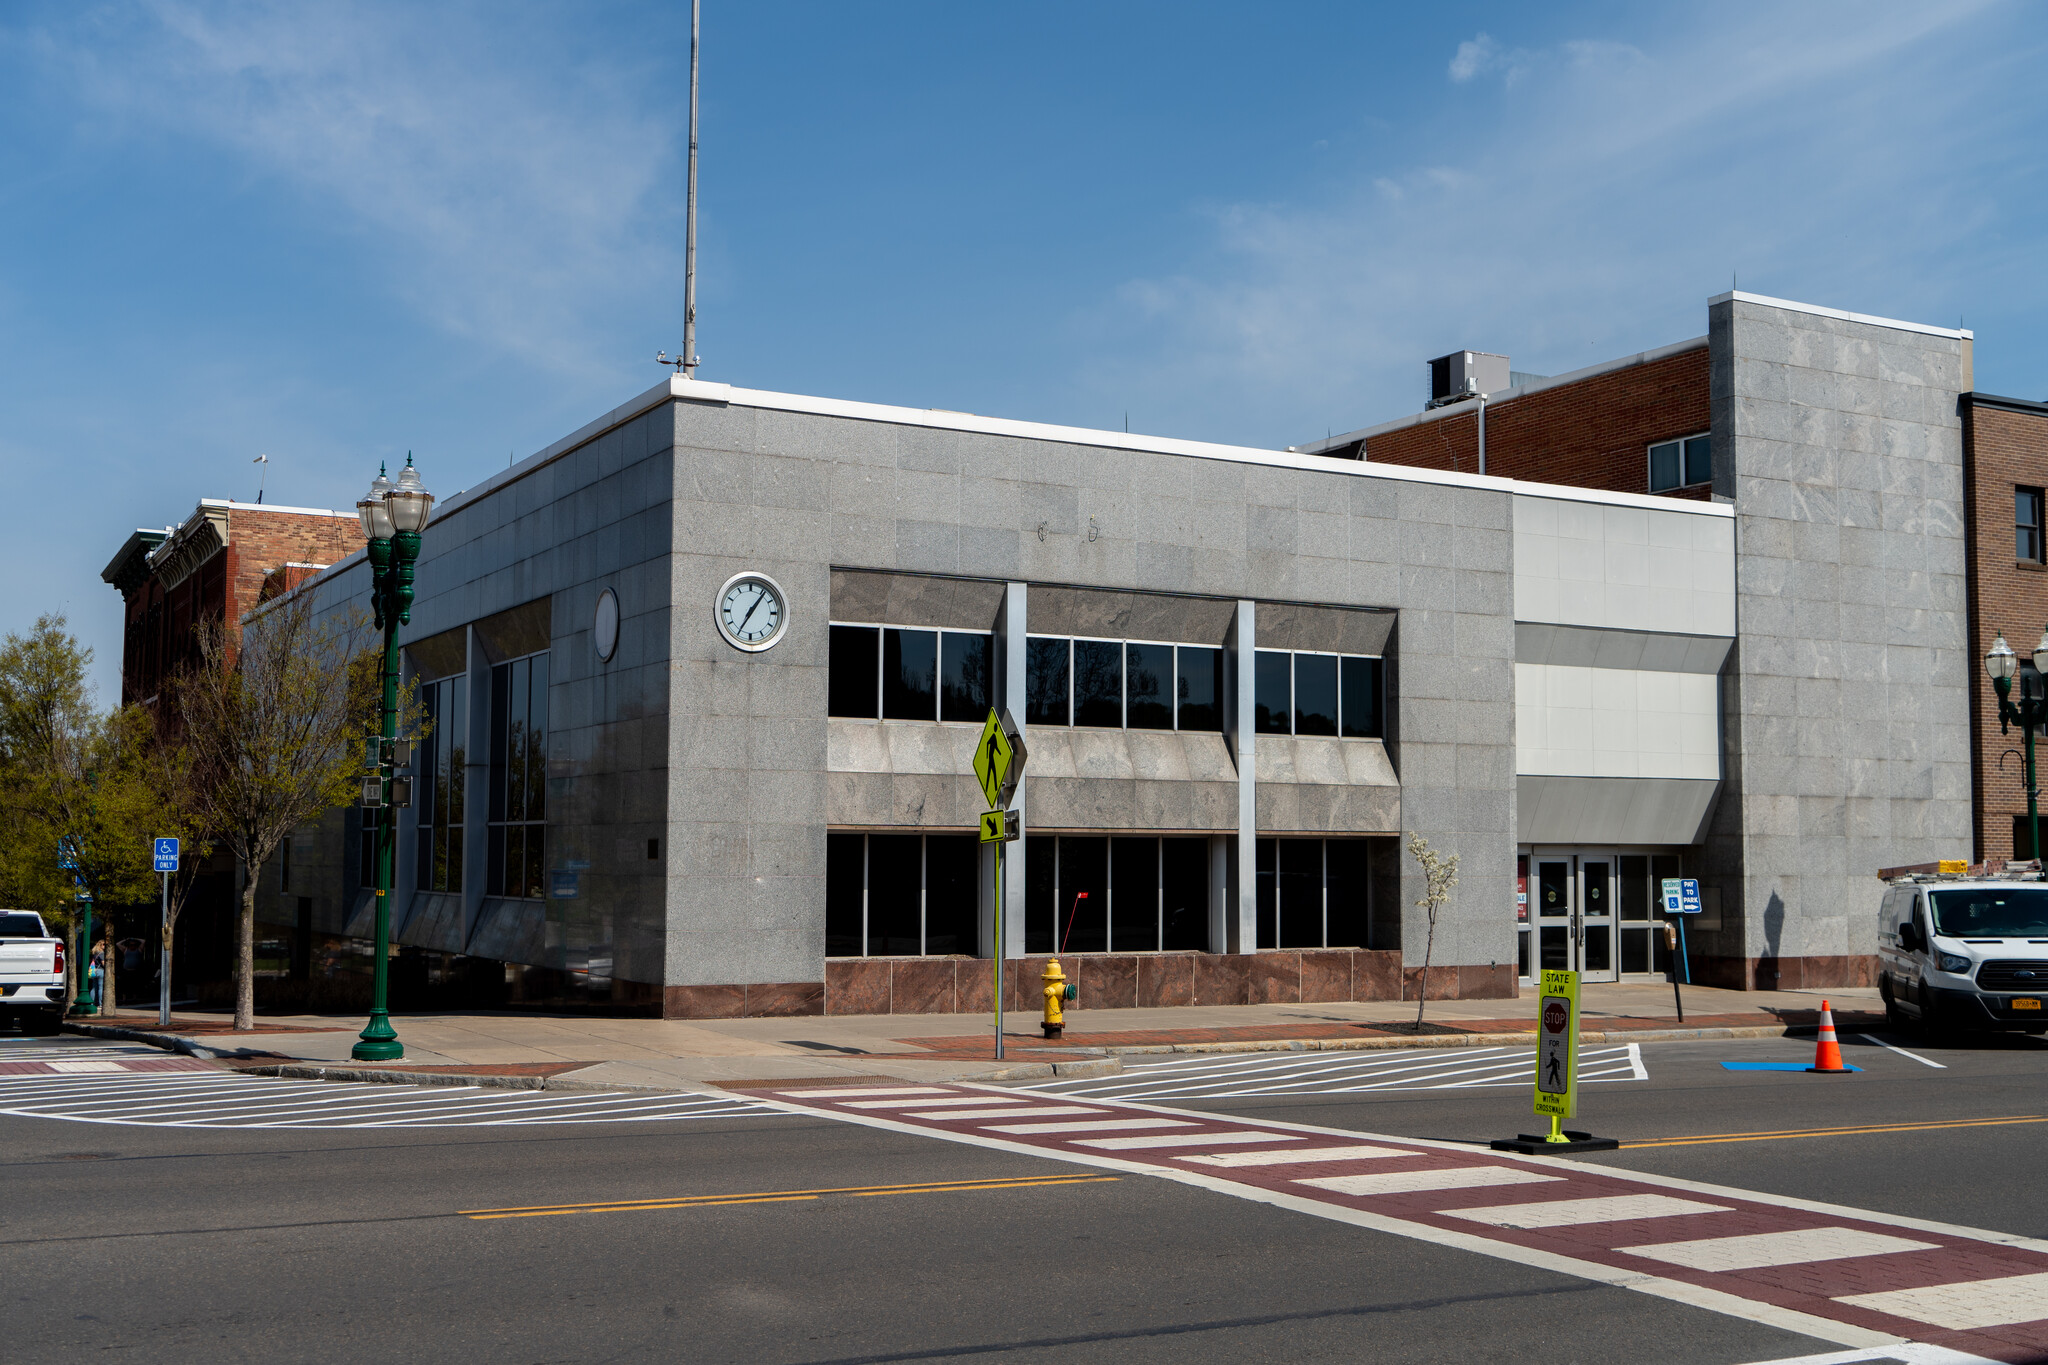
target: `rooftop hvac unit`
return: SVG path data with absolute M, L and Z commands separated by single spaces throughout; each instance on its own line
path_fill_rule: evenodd
M 1504 355 L 1466 351 L 1459 351 L 1430 361 L 1431 380 L 1430 409 L 1459 401 L 1477 394 L 1499 392 L 1511 387 L 1509 358 Z

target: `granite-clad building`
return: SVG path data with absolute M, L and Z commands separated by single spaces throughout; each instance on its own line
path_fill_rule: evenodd
M 1967 336 L 1733 295 L 1711 302 L 1704 361 L 1673 366 L 1675 385 L 1707 383 L 1685 432 L 1612 421 L 1606 442 L 1709 438 L 1711 487 L 1678 497 L 1544 478 L 1541 430 L 1526 431 L 1527 463 L 1483 474 L 1387 462 L 1369 430 L 1301 451 L 1268 451 L 756 391 L 676 377 L 437 509 L 426 535 L 404 657 L 436 723 L 421 752 L 421 802 L 401 815 L 396 938 L 426 980 L 501 977 L 516 998 L 596 1000 L 683 1016 L 986 1009 L 996 914 L 969 759 L 988 706 L 1008 708 L 1031 749 L 1003 894 L 1016 1004 L 1036 999 L 1037 958 L 1057 949 L 1086 1006 L 1512 994 L 1539 967 L 1575 965 L 1595 979 L 1654 979 L 1662 954 L 1651 889 L 1663 875 L 1702 876 L 1711 903 L 1695 945 L 1722 980 L 1758 984 L 1862 980 L 1872 943 L 1860 895 L 1871 867 L 1967 853 L 1969 834 L 1958 418 Z M 294 865 L 329 869 L 310 893 L 316 933 L 357 940 L 369 932 L 357 814 L 307 833 Z M 1462 861 L 1425 984 L 1414 834 Z M 369 573 L 358 555 L 312 580 L 323 607 L 363 602 Z

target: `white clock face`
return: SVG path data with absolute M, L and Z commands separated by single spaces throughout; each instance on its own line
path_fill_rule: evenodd
M 760 575 L 742 575 L 729 582 L 723 590 L 717 604 L 718 623 L 731 642 L 743 649 L 758 650 L 767 648 L 779 638 L 784 623 L 785 609 L 779 589 L 770 581 Z

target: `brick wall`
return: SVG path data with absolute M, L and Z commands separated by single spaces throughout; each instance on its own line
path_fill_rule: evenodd
M 1704 346 L 1487 406 L 1487 473 L 1495 476 L 1636 493 L 1648 493 L 1648 445 L 1709 430 L 1710 422 L 1708 348 Z M 1477 417 L 1470 413 L 1436 419 L 1367 439 L 1365 457 L 1371 461 L 1477 473 Z M 1703 485 L 1669 494 L 1706 501 L 1712 490 Z
M 235 507 L 229 512 L 230 606 L 237 619 L 261 602 L 265 576 L 280 566 L 290 562 L 330 565 L 361 548 L 365 539 L 357 517 Z
M 1976 762 L 1973 783 L 1974 855 L 1977 859 L 2011 857 L 2014 852 L 2013 816 L 2026 814 L 2020 730 L 2000 733 L 1995 692 L 1981 661 L 1999 629 L 2025 662 L 2048 621 L 2048 566 L 2016 560 L 2014 492 L 2017 486 L 2048 487 L 2048 406 L 2037 412 L 2007 410 L 1965 401 L 1965 475 L 1970 593 L 1971 727 Z M 2048 760 L 2048 744 L 2038 742 Z

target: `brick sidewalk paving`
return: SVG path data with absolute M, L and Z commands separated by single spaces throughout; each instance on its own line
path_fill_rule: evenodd
M 1854 1347 L 1878 1347 L 1908 1339 L 2006 1362 L 2039 1361 L 2048 1350 L 2048 1242 L 1552 1159 L 1521 1157 L 1458 1145 L 981 1086 L 886 1084 L 729 1087 L 763 1102 L 871 1126 L 1167 1178 L 1292 1210 L 1633 1289 Z

